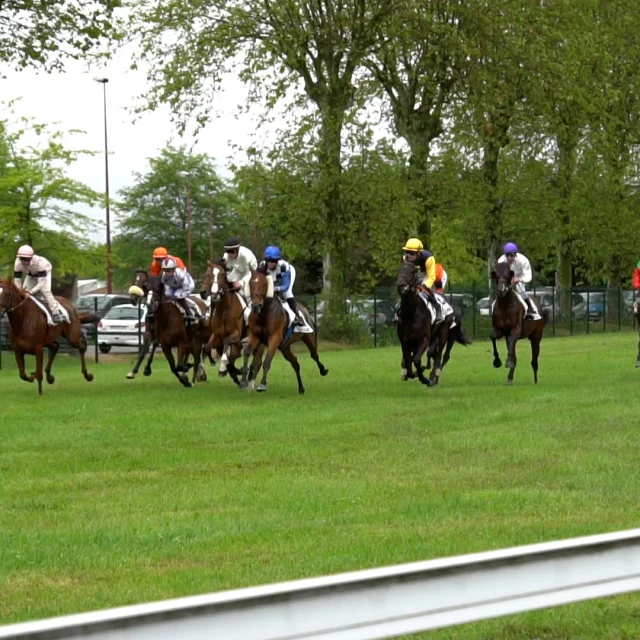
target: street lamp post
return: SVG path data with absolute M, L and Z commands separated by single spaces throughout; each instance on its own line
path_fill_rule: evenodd
M 109 82 L 108 78 L 92 78 L 97 82 L 103 85 L 104 128 L 105 169 L 105 197 L 106 219 L 106 249 L 107 283 L 107 293 L 112 294 L 112 278 L 111 255 L 110 213 L 109 182 L 108 157 L 107 117 L 106 92 L 106 84 Z

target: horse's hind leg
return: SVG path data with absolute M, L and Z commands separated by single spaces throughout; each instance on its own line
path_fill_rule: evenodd
M 36 370 L 35 374 L 38 384 L 38 391 L 39 395 L 42 395 L 43 368 L 43 355 L 44 347 L 39 345 L 35 350 L 36 364 Z
M 329 371 L 322 363 L 319 358 L 319 354 L 318 354 L 315 336 L 314 334 L 302 334 L 302 340 L 307 347 L 312 358 L 316 362 L 321 376 L 326 376 Z
M 150 343 L 152 339 L 150 332 L 145 332 L 143 342 L 140 348 L 136 362 L 134 366 L 130 372 L 126 376 L 127 379 L 134 379 L 138 372 L 141 364 L 149 350 Z
M 530 336 L 532 355 L 531 365 L 533 370 L 534 378 L 534 384 L 538 384 L 538 361 L 540 350 L 540 345 L 541 337 L 536 332 Z
M 192 386 L 186 375 L 178 371 L 176 367 L 176 363 L 174 357 L 171 347 L 165 344 L 162 344 L 161 347 L 167 361 L 170 367 L 171 372 L 176 376 L 182 385 L 188 388 Z
M 506 366 L 509 370 L 506 382 L 507 385 L 512 385 L 515 371 L 517 365 L 516 348 L 516 344 L 519 337 L 514 331 L 508 338 L 508 356 Z
M 83 335 L 79 321 L 71 323 L 67 331 L 66 336 L 70 344 L 78 350 L 81 361 L 81 370 L 85 379 L 90 382 L 93 380 L 93 375 L 87 371 L 85 356 L 87 348 L 86 342 Z
M 267 379 L 271 364 L 279 345 L 282 340 L 282 335 L 275 334 L 269 337 L 269 341 L 267 349 L 267 355 L 264 361 L 263 368 L 263 375 L 260 383 L 256 390 L 260 392 L 266 391 L 267 387 Z M 299 384 L 299 392 L 304 393 L 304 388 L 301 390 L 301 382 L 299 378 L 299 370 L 297 373 Z
M 48 350 L 48 359 L 45 371 L 46 380 L 48 384 L 53 384 L 55 381 L 55 377 L 51 374 L 51 370 L 53 365 L 54 360 L 59 349 L 59 344 L 54 341 L 47 346 Z
M 300 366 L 298 361 L 296 357 L 291 350 L 291 346 L 289 344 L 282 347 L 281 351 L 283 355 L 291 365 L 294 370 L 296 374 L 298 385 L 298 393 L 302 395 L 305 393 L 305 389 L 303 385 L 300 373 Z M 265 363 L 265 369 L 266 367 L 266 361 Z

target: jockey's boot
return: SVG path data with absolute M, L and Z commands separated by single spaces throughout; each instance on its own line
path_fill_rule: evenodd
M 293 324 L 297 326 L 304 326 L 304 321 L 300 314 L 299 309 L 298 311 L 296 300 L 293 298 L 288 298 L 287 302 L 294 314 L 294 320 Z
M 436 316 L 433 324 L 437 324 L 442 321 L 442 309 L 441 305 L 435 296 L 431 289 L 426 289 L 427 295 L 429 300 L 433 306 L 436 312 Z
M 525 317 L 529 319 L 533 319 L 536 315 L 536 311 L 529 297 L 526 300 L 527 307 L 527 311 L 525 315 Z
M 55 309 L 50 309 L 51 316 L 53 321 L 56 325 L 61 323 L 65 320 L 60 312 L 58 307 L 53 308 Z
M 191 323 L 193 319 L 193 317 L 190 306 L 185 298 L 177 300 L 185 312 L 185 322 L 187 325 Z

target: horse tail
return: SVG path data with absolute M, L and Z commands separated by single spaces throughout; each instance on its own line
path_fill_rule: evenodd
M 542 312 L 543 326 L 545 326 L 549 324 L 550 320 L 550 314 L 549 309 L 544 308 Z
M 100 322 L 100 317 L 96 314 L 92 312 L 86 312 L 88 313 L 79 314 L 79 319 L 82 325 L 87 324 L 96 323 Z
M 456 342 L 464 346 L 467 346 L 472 344 L 471 340 L 465 333 L 460 323 L 458 326 L 458 330 L 456 333 Z

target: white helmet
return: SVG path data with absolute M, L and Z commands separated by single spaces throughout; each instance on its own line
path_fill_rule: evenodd
M 18 249 L 17 256 L 19 258 L 26 258 L 30 259 L 34 256 L 34 251 L 31 246 L 27 245 L 23 245 Z
M 162 267 L 160 267 L 164 270 L 174 269 L 178 266 L 176 262 L 173 258 L 169 257 L 165 259 L 164 259 L 162 263 Z

